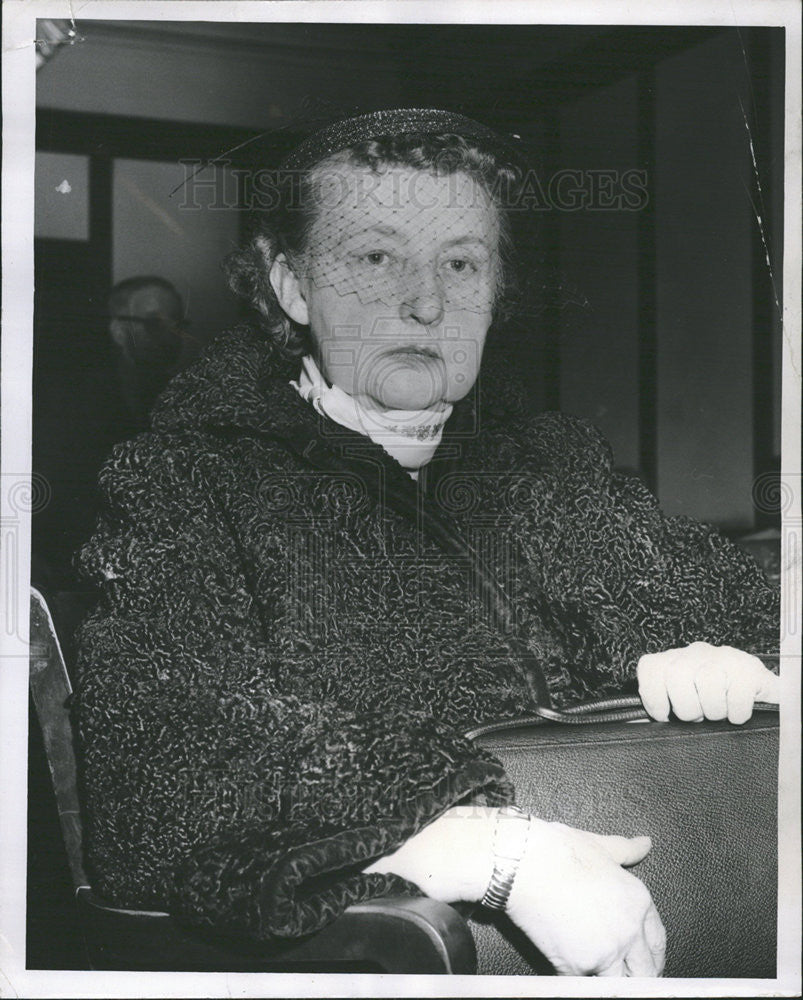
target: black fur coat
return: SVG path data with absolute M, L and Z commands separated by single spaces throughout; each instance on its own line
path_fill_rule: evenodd
M 152 431 L 116 447 L 100 478 L 105 507 L 94 535 L 78 556 L 81 569 L 102 589 L 101 603 L 80 629 L 76 713 L 83 764 L 87 861 L 95 890 L 118 905 L 168 909 L 196 923 L 267 940 L 309 933 L 335 917 L 350 903 L 411 888 L 394 876 L 360 874 L 370 860 L 393 849 L 452 804 L 468 797 L 494 804 L 512 800 L 514 792 L 500 765 L 460 734 L 479 722 L 526 713 L 537 696 L 539 666 L 557 704 L 632 687 L 639 655 L 702 640 L 768 653 L 778 644 L 778 596 L 750 558 L 707 526 L 663 516 L 640 482 L 612 473 L 610 449 L 592 426 L 556 413 L 530 414 L 523 394 L 485 368 L 476 392 L 456 407 L 435 457 L 416 483 L 377 445 L 320 417 L 288 383 L 298 372 L 246 327 L 218 337 L 202 359 L 172 382 L 154 413 Z M 432 510 L 472 545 L 505 593 L 512 616 L 505 624 L 471 562 L 422 529 L 421 508 Z

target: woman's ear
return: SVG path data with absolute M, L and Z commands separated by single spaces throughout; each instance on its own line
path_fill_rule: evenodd
M 288 262 L 285 254 L 279 253 L 274 260 L 269 273 L 269 280 L 279 303 L 286 314 L 296 323 L 306 326 L 309 322 L 309 314 L 299 279 Z

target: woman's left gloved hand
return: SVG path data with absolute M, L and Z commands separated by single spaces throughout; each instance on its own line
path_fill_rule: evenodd
M 663 972 L 666 941 L 665 930 L 646 885 L 624 868 L 640 863 L 652 846 L 649 837 L 605 836 L 532 817 L 525 848 L 508 901 L 507 914 L 563 975 L 658 976 Z M 429 897 L 448 902 L 481 900 L 493 874 L 495 833 L 498 809 L 475 805 L 453 806 L 401 845 L 398 849 L 364 868 L 365 873 L 395 873 L 419 886 Z
M 724 720 L 741 725 L 751 717 L 755 702 L 778 703 L 780 679 L 755 656 L 728 646 L 719 647 L 703 642 L 696 642 L 685 647 L 642 656 L 637 667 L 639 694 L 647 712 L 657 721 L 668 721 L 670 708 L 682 721 Z

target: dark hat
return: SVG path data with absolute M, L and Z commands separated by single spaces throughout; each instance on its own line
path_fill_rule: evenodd
M 464 115 L 440 109 L 401 108 L 376 111 L 334 121 L 310 135 L 286 157 L 282 164 L 282 170 L 304 170 L 335 153 L 367 140 L 402 133 L 448 133 L 457 134 L 479 142 L 496 153 L 515 161 L 521 155 L 515 144 L 516 137 L 507 137 Z

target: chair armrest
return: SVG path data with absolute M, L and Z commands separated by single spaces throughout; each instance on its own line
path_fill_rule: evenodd
M 318 956 L 336 958 L 346 956 L 357 961 L 377 962 L 386 973 L 408 974 L 423 973 L 470 974 L 476 973 L 476 954 L 472 934 L 462 916 L 451 906 L 425 897 L 411 898 L 400 897 L 374 900 L 350 907 L 339 919 L 309 940 L 289 951 L 289 958 L 317 961 Z
M 465 920 L 450 906 L 430 899 L 401 897 L 374 900 L 350 907 L 341 917 L 317 933 L 276 948 L 225 938 L 213 933 L 183 926 L 166 912 L 124 910 L 108 905 L 85 887 L 78 890 L 76 896 L 83 924 L 91 968 L 108 970 L 278 972 L 287 971 L 348 972 L 380 972 L 392 974 L 473 974 L 476 970 L 476 953 L 472 935 Z

